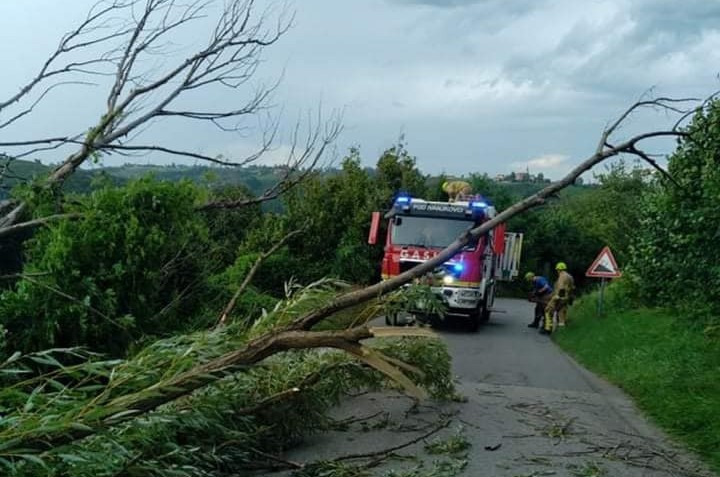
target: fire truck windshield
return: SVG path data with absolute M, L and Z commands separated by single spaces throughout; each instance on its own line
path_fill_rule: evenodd
M 430 248 L 444 248 L 451 244 L 454 240 L 473 225 L 471 221 L 430 217 L 410 216 L 397 216 L 392 226 L 391 241 L 392 245 L 399 245 L 416 246 Z

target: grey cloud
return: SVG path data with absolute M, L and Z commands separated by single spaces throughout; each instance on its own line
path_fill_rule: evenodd
M 720 3 L 701 0 L 692 0 L 681 3 L 645 0 L 634 1 L 626 8 L 621 8 L 614 18 L 606 19 L 603 23 L 586 20 L 578 21 L 564 36 L 553 50 L 539 55 L 527 52 L 510 56 L 503 61 L 503 75 L 516 81 L 529 80 L 540 82 L 548 82 L 598 94 L 635 95 L 656 84 L 669 80 L 659 73 L 672 69 L 666 60 L 673 55 L 682 57 L 691 54 L 694 47 L 700 46 L 704 35 L 709 31 L 718 31 L 720 24 Z M 712 77 L 720 65 L 709 62 L 708 77 Z M 673 73 L 692 76 L 696 71 Z M 689 61 L 699 69 L 697 58 Z
M 637 31 L 638 35 L 647 35 L 651 36 L 661 32 L 671 33 L 674 37 L 683 38 L 694 37 L 698 35 L 706 28 L 717 29 L 720 21 L 720 2 L 709 0 L 684 0 L 683 2 L 667 1 L 640 0 L 631 2 L 629 12 L 631 18 L 638 22 L 639 27 Z
M 430 6 L 451 8 L 454 7 L 464 6 L 481 3 L 491 2 L 494 0 L 389 0 L 394 3 L 414 5 L 426 5 Z
M 675 51 L 680 51 L 694 44 L 708 31 L 717 31 L 720 26 L 720 2 L 703 0 L 687 0 L 680 2 L 642 0 L 630 3 L 626 14 L 628 20 L 634 22 L 635 26 L 625 39 L 625 46 L 628 50 L 642 48 L 646 53 L 646 57 L 655 57 Z
M 549 0 L 515 0 L 511 1 L 503 0 L 387 0 L 390 4 L 403 5 L 410 7 L 423 5 L 445 10 L 458 10 L 463 16 L 450 28 L 458 28 L 461 32 L 478 28 L 494 30 L 500 29 L 515 19 L 542 7 Z
M 527 10 L 533 6 L 538 6 L 547 0 L 516 0 L 512 1 L 502 0 L 387 0 L 393 3 L 411 5 L 423 5 L 441 8 L 452 8 L 473 6 L 480 5 L 499 11 L 513 11 L 515 12 Z

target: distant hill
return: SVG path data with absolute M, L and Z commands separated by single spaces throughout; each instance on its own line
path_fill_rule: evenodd
M 7 198 L 12 188 L 19 183 L 26 183 L 47 175 L 52 171 L 53 167 L 41 163 L 37 161 L 13 160 L 12 161 L 6 158 L 0 157 L 0 199 Z M 70 177 L 66 183 L 68 190 L 75 192 L 82 192 L 89 191 L 94 178 L 102 175 L 102 171 L 95 171 L 79 170 Z
M 282 177 L 283 169 L 279 167 L 252 165 L 242 168 L 218 167 L 203 165 L 186 166 L 182 165 L 149 165 L 127 164 L 122 166 L 97 168 L 91 171 L 80 169 L 68 179 L 67 186 L 71 192 L 87 192 L 91 190 L 93 181 L 101 177 L 109 178 L 113 183 L 121 184 L 129 180 L 149 175 L 164 181 L 179 181 L 184 179 L 199 183 L 211 183 L 215 185 L 243 185 L 256 195 L 261 194 L 275 183 Z M 15 160 L 8 165 L 7 159 L 0 158 L 0 171 L 5 171 L 5 175 L 0 175 L 0 199 L 7 197 L 10 189 L 19 182 L 24 182 L 47 175 L 53 167 L 35 161 Z M 548 184 L 533 182 L 493 182 L 494 187 L 507 188 L 514 197 L 525 197 L 538 191 Z M 427 183 L 430 188 L 437 188 L 440 176 L 428 176 Z M 565 191 L 566 195 L 576 193 L 589 186 L 572 186 Z M 337 173 L 337 169 L 327 169 L 324 174 L 331 175 Z M 365 168 L 372 175 L 375 169 Z
M 128 180 L 145 176 L 150 174 L 159 180 L 168 181 L 179 181 L 185 179 L 198 183 L 206 183 L 211 182 L 216 185 L 244 185 L 254 194 L 259 195 L 273 185 L 281 178 L 283 171 L 281 167 L 259 166 L 252 165 L 242 168 L 200 166 L 168 165 L 164 166 L 154 165 L 135 165 L 129 164 L 118 167 L 109 167 L 101 169 L 104 173 L 122 180 Z
M 111 182 L 122 183 L 135 178 L 151 175 L 162 181 L 178 181 L 185 179 L 198 183 L 209 182 L 219 185 L 243 184 L 255 194 L 260 194 L 275 183 L 282 176 L 282 169 L 278 167 L 258 166 L 249 166 L 241 169 L 212 167 L 208 166 L 156 165 L 141 165 L 129 164 L 124 166 L 99 168 L 91 171 L 80 169 L 68 179 L 67 185 L 69 190 L 77 192 L 86 192 L 91 190 L 93 180 L 102 176 L 110 178 Z M 48 175 L 53 167 L 34 161 L 17 160 L 9 162 L 5 159 L 0 159 L 0 171 L 5 171 L 0 176 L 0 198 L 7 197 L 9 190 L 17 184 L 26 182 Z

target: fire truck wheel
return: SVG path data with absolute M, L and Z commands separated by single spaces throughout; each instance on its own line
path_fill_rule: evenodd
M 468 327 L 469 331 L 473 332 L 477 332 L 482 322 L 482 312 L 484 308 L 481 303 L 479 306 L 470 313 L 468 321 Z
M 478 306 L 469 316 L 469 329 L 474 332 L 479 329 L 480 325 L 488 322 L 490 317 L 490 311 L 487 306 L 483 300 Z
M 472 332 L 477 332 L 481 324 L 480 315 L 476 312 L 469 315 L 468 324 L 468 330 Z
M 419 313 L 415 315 L 415 320 L 416 324 L 418 324 L 422 326 L 428 325 L 432 327 L 436 326 L 437 324 L 437 319 L 430 315 Z
M 482 310 L 480 314 L 480 319 L 481 323 L 486 323 L 489 321 L 491 312 L 487 307 L 483 306 Z

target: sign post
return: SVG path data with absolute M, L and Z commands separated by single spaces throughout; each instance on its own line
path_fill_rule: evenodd
M 603 316 L 603 307 L 604 291 L 606 279 L 605 277 L 601 278 L 600 290 L 598 304 L 598 316 Z
M 603 305 L 604 291 L 607 278 L 616 278 L 621 276 L 621 273 L 614 257 L 608 246 L 605 246 L 595 260 L 585 273 L 586 277 L 601 278 L 598 306 L 598 315 L 603 316 Z

